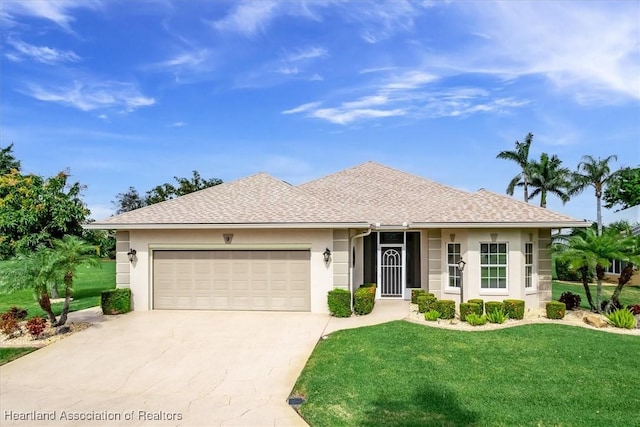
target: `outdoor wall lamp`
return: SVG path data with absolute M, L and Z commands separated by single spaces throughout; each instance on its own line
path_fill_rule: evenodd
M 137 251 L 134 249 L 130 249 L 128 253 L 127 254 L 128 258 L 130 262 L 133 262 L 136 258 Z
M 331 252 L 329 248 L 326 248 L 324 252 L 323 251 L 324 262 L 328 264 L 331 258 Z
M 464 303 L 463 284 L 463 273 L 466 263 L 461 257 L 457 263 L 460 273 L 460 303 Z

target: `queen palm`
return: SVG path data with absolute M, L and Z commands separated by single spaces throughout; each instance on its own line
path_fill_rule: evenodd
M 515 141 L 515 150 L 509 150 L 501 151 L 497 156 L 498 159 L 502 159 L 514 161 L 520 166 L 521 170 L 510 182 L 505 192 L 509 195 L 513 195 L 516 186 L 522 186 L 524 191 L 524 201 L 528 203 L 530 198 L 528 193 L 529 179 L 529 171 L 530 163 L 528 158 L 533 136 L 533 133 L 528 133 L 525 138 L 524 142 Z
M 547 153 L 542 153 L 539 162 L 534 161 L 530 163 L 529 173 L 530 187 L 536 189 L 530 194 L 529 199 L 533 199 L 540 194 L 540 207 L 546 208 L 547 202 L 547 194 L 550 193 L 558 196 L 565 204 L 570 198 L 570 194 L 571 180 L 570 182 L 571 171 L 567 168 L 561 167 L 562 161 L 554 154 L 550 159 Z
M 601 199 L 606 186 L 613 175 L 610 168 L 609 162 L 612 160 L 617 160 L 617 155 L 612 155 L 602 159 L 598 157 L 597 161 L 594 157 L 586 154 L 578 165 L 578 171 L 573 174 L 573 180 L 575 185 L 572 191 L 575 194 L 581 193 L 584 189 L 590 186 L 594 187 L 597 204 L 597 226 L 598 234 L 602 234 Z

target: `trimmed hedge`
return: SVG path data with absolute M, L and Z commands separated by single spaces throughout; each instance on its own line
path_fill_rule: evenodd
M 122 314 L 131 311 L 131 288 L 117 288 L 101 291 L 101 307 L 104 315 L 111 315 Z
M 506 313 L 503 302 L 495 301 L 487 301 L 485 304 L 485 311 L 487 314 L 494 311 L 505 311 L 505 314 Z
M 462 321 L 466 321 L 467 316 L 472 313 L 474 313 L 481 317 L 482 313 L 482 307 L 475 303 L 468 302 L 466 303 L 461 303 L 460 306 L 460 320 Z
M 455 301 L 451 300 L 437 300 L 434 304 L 434 309 L 440 313 L 440 319 L 451 319 L 455 318 Z
M 525 304 L 525 300 L 507 299 L 503 300 L 505 313 L 509 316 L 510 319 L 522 320 L 524 318 Z
M 434 295 L 429 293 L 430 294 L 419 295 L 417 299 L 418 303 L 418 309 L 419 313 L 424 313 L 434 308 L 434 304 L 437 300 L 435 296 Z
M 470 299 L 466 302 L 471 303 L 478 304 L 479 306 L 479 310 L 477 313 L 478 315 L 482 315 L 484 312 L 484 300 L 482 299 Z
M 424 289 L 412 289 L 411 292 L 411 303 L 416 304 L 418 303 L 418 297 L 427 293 L 426 292 Z
M 351 312 L 350 301 L 351 303 L 351 294 L 348 290 L 342 289 L 334 289 L 328 292 L 328 304 L 329 310 L 332 316 L 337 317 L 350 317 L 352 313 Z
M 354 292 L 354 312 L 359 315 L 365 315 L 370 313 L 373 309 L 375 302 L 375 298 L 376 288 L 375 284 L 367 284 L 363 285 Z
M 566 310 L 566 304 L 562 302 L 556 301 L 551 301 L 546 303 L 546 312 L 547 318 L 552 319 L 560 319 L 564 318 Z

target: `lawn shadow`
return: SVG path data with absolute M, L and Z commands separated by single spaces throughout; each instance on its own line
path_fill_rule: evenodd
M 446 387 L 426 385 L 411 395 L 390 399 L 382 396 L 374 401 L 371 408 L 365 412 L 364 417 L 357 425 L 365 427 L 376 427 L 382 425 L 392 427 L 460 426 L 478 426 L 479 414 L 464 408 L 460 403 L 456 394 Z

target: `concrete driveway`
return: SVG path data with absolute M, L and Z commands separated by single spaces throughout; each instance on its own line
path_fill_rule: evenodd
M 152 312 L 136 312 L 103 320 L 92 327 L 1 367 L 0 372 L 0 426 L 154 426 L 158 425 L 201 426 L 303 426 L 307 424 L 285 402 L 295 381 L 330 319 L 327 315 L 301 313 L 205 312 L 183 311 L 156 311 Z

